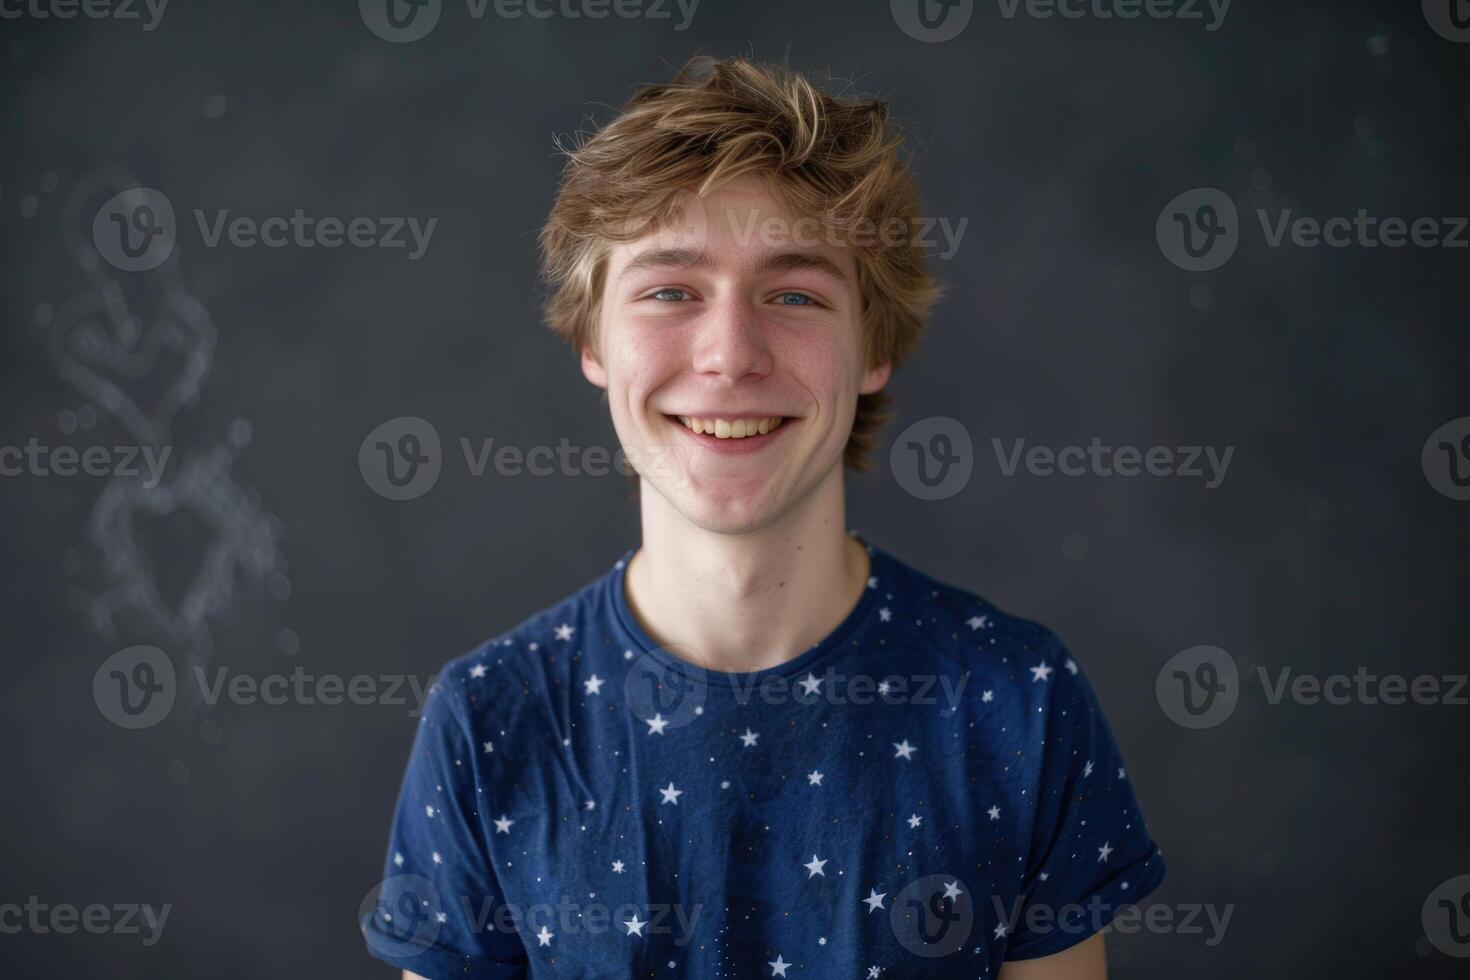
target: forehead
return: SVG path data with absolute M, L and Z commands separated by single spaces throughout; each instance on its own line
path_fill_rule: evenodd
M 787 205 L 768 176 L 743 175 L 698 198 L 689 190 L 679 192 L 673 219 L 635 239 L 614 244 L 608 255 L 611 279 L 637 269 L 675 266 L 734 274 L 805 269 L 845 281 L 846 286 L 856 289 L 856 265 L 851 253 L 832 240 L 819 216 L 794 213 Z

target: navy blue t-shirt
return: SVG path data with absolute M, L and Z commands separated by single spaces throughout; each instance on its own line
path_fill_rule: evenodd
M 1160 884 L 1165 864 L 1146 827 L 1114 739 L 1079 665 L 1051 632 L 937 581 L 868 544 L 872 574 L 858 603 L 831 635 L 786 664 L 753 673 L 708 672 L 651 641 L 628 610 L 623 575 L 630 553 L 581 591 L 446 666 L 426 702 L 397 804 L 382 890 L 364 903 L 364 931 L 372 954 L 425 977 L 994 977 L 1004 960 L 1052 955 L 1088 937 Z

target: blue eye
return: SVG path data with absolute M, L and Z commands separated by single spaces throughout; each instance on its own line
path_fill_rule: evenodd
M 815 302 L 812 298 L 804 294 L 793 292 L 788 292 L 779 295 L 777 301 L 779 305 L 789 305 L 793 306 L 804 305 L 810 305 Z
M 676 294 L 678 298 L 683 298 L 687 296 L 686 290 L 674 287 L 666 287 L 650 295 L 650 298 L 659 299 L 666 302 L 672 302 L 677 300 L 663 299 L 667 294 Z

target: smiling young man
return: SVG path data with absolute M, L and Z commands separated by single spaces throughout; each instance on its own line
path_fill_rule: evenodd
M 1051 632 L 932 579 L 846 529 L 844 469 L 862 468 L 877 439 L 890 371 L 914 348 L 936 293 L 915 238 L 918 199 L 882 102 L 831 97 L 795 74 L 742 61 L 694 60 L 669 84 L 643 88 L 616 119 L 573 151 L 542 240 L 550 325 L 578 350 L 586 379 L 605 390 L 618 439 L 637 469 L 643 541 L 587 587 L 447 665 L 425 709 L 394 818 L 385 880 L 363 920 L 370 951 L 414 977 L 999 977 L 1005 980 L 1105 977 L 1102 927 L 1157 886 L 1165 871 L 1100 708 L 1077 664 Z

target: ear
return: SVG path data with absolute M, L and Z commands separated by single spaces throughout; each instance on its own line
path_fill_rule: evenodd
M 892 368 L 892 361 L 886 361 L 880 364 L 868 369 L 863 376 L 859 389 L 859 393 L 864 395 L 876 393 L 885 386 L 891 374 Z
M 607 378 L 605 370 L 599 361 L 590 344 L 584 344 L 581 350 L 580 360 L 582 372 L 589 382 L 600 388 L 607 389 Z

